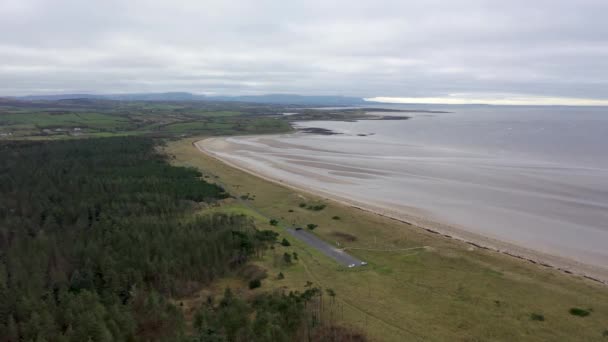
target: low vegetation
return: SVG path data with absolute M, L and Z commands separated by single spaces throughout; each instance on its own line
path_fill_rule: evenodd
M 579 308 L 571 308 L 569 311 L 571 315 L 582 317 L 585 317 L 590 315 L 591 314 L 590 310 L 587 310 Z
M 530 316 L 530 319 L 534 321 L 544 321 L 545 319 L 544 315 L 536 313 L 532 313 Z
M 328 206 L 324 203 L 308 204 L 304 202 L 301 202 L 299 205 L 300 208 L 304 208 L 308 210 L 315 211 L 320 211 L 326 208 Z
M 305 341 L 366 341 L 365 336 L 352 330 L 334 326 L 325 328 L 321 323 L 321 318 L 325 310 L 333 310 L 333 301 L 326 302 L 323 298 L 321 290 L 315 287 L 311 287 L 302 292 L 291 292 L 287 294 L 274 292 L 257 295 L 252 301 L 246 301 L 234 295 L 230 289 L 226 289 L 220 302 L 216 304 L 211 299 L 197 311 L 194 320 L 194 326 L 198 341 L 268 341 L 287 342 L 295 339 Z
M 357 241 L 357 237 L 351 234 L 346 233 L 337 231 L 335 231 L 332 233 L 332 237 L 338 238 L 340 240 L 344 242 L 353 242 Z
M 318 204 L 314 205 L 309 205 L 307 208 L 307 209 L 315 211 L 320 211 L 324 209 L 325 209 L 326 205 L 324 204 Z
M 253 289 L 261 287 L 261 280 L 259 279 L 254 279 L 249 282 L 249 289 Z

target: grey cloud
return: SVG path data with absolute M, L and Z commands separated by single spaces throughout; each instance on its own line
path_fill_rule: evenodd
M 361 96 L 429 97 L 458 93 L 517 94 L 608 99 L 608 25 L 603 17 L 608 10 L 608 2 L 587 0 L 577 1 L 493 1 L 471 0 L 449 1 L 323 1 L 319 0 L 273 1 L 253 1 L 65 0 L 4 0 L 0 10 L 0 94 L 5 95 L 85 91 L 102 93 L 156 91 L 188 91 L 199 93 L 255 94 L 274 92 L 290 92 L 306 94 L 337 94 Z

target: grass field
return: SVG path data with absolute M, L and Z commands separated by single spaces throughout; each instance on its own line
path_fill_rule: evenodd
M 185 133 L 190 134 L 203 132 L 209 135 L 223 135 L 246 134 L 258 134 L 280 132 L 285 132 L 290 130 L 290 126 L 286 121 L 273 118 L 258 118 L 252 119 L 244 117 L 234 118 L 228 118 L 224 117 L 221 119 L 215 119 L 203 121 L 195 121 L 171 124 L 164 127 L 163 130 L 167 132 L 178 133 Z
M 88 99 L 79 99 L 52 101 L 24 101 L 0 98 L 0 139 L 61 139 L 73 137 L 117 136 L 132 135 L 146 135 L 165 138 L 170 137 L 280 133 L 292 130 L 290 122 L 302 120 L 348 120 L 378 117 L 366 114 L 366 110 L 350 108 L 326 110 L 310 108 L 294 108 L 288 105 L 201 101 L 197 102 L 167 102 L 119 101 Z M 295 115 L 286 116 L 282 113 L 295 111 Z
M 231 194 L 251 199 L 229 201 L 222 206 L 205 210 L 200 213 L 215 210 L 246 213 L 254 217 L 260 228 L 277 230 L 290 241 L 291 246 L 271 249 L 255 263 L 268 270 L 269 277 L 263 281 L 262 289 L 303 289 L 307 281 L 337 292 L 336 300 L 324 312 L 336 321 L 361 328 L 374 340 L 391 341 L 418 340 L 443 341 L 608 341 L 608 287 L 501 254 L 473 247 L 467 244 L 433 234 L 412 226 L 269 182 L 230 167 L 198 151 L 191 143 L 196 140 L 191 138 L 169 142 L 164 150 L 176 164 L 197 167 L 210 179 L 215 179 L 227 187 Z M 284 225 L 318 224 L 314 233 L 327 241 L 345 246 L 373 249 L 389 249 L 395 251 L 371 251 L 353 249 L 348 252 L 370 263 L 365 267 L 350 269 L 344 268 L 268 223 L 268 218 L 274 218 Z M 297 252 L 299 259 L 293 266 L 286 266 L 279 260 L 284 251 Z M 583 309 L 591 313 L 583 317 L 570 313 L 573 308 Z M 322 210 L 309 210 L 308 204 L 327 204 Z M 394 250 L 427 245 L 426 249 L 398 251 Z M 285 279 L 276 279 L 279 271 L 285 275 Z
M 0 138 L 9 139 L 61 139 L 71 137 L 86 137 L 140 135 L 150 135 L 158 137 L 188 136 L 195 135 L 223 135 L 277 133 L 291 130 L 290 123 L 279 114 L 283 109 L 279 106 L 253 104 L 198 102 L 156 102 L 77 100 L 42 102 L 33 102 L 6 100 L 0 99 Z
M 35 112 L 0 114 L 0 131 L 11 132 L 13 137 L 43 137 L 64 138 L 68 136 L 101 136 L 149 134 L 165 136 L 198 134 L 215 135 L 258 134 L 289 131 L 290 127 L 287 121 L 271 118 L 249 117 L 236 112 L 218 112 L 195 113 L 184 116 L 172 116 L 163 114 L 142 116 L 138 115 L 119 115 L 96 113 L 76 113 L 54 114 Z

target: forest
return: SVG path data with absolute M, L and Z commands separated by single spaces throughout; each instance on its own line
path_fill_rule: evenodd
M 196 209 L 230 196 L 220 186 L 205 182 L 198 170 L 170 165 L 155 147 L 160 141 L 141 137 L 114 137 L 92 139 L 47 141 L 0 141 L 0 296 L 0 341 L 289 341 L 317 335 L 318 341 L 323 339 L 312 303 L 322 296 L 320 289 L 312 288 L 303 293 L 263 293 L 252 301 L 236 296 L 227 288 L 221 300 L 210 299 L 197 311 L 193 328 L 188 328 L 174 298 L 181 298 L 244 266 L 255 255 L 277 243 L 275 234 L 258 230 L 251 219 L 243 215 L 191 215 Z

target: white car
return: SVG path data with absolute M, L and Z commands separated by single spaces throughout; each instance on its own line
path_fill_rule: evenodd
M 351 268 L 355 267 L 357 265 L 353 264 L 349 264 L 348 267 Z
M 359 264 L 362 266 L 367 265 L 367 262 L 363 261 Z

